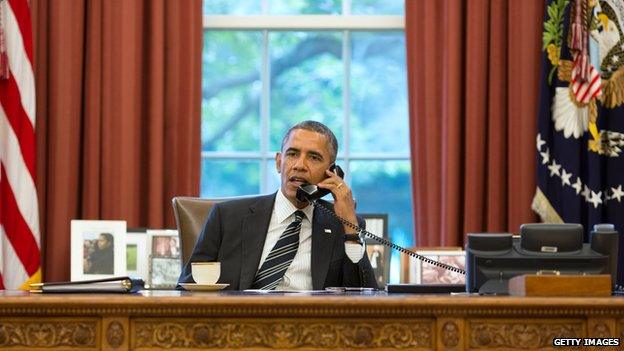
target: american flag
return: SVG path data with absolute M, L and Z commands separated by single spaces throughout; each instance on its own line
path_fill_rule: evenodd
M 37 195 L 35 185 L 36 168 L 35 163 L 35 86 L 33 70 L 33 45 L 30 12 L 28 0 L 0 0 L 0 271 L 0 289 L 26 288 L 29 283 L 41 281 L 40 252 L 40 237 Z

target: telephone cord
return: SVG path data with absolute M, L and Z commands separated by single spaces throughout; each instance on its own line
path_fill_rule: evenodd
M 412 251 L 373 234 L 346 220 L 337 215 L 323 204 L 317 200 L 310 201 L 311 203 L 319 208 L 324 212 L 335 218 L 342 223 L 355 230 L 361 235 L 362 234 L 380 243 L 424 262 L 451 271 L 464 275 L 467 273 L 463 269 L 440 262 L 436 261 L 425 256 L 420 255 Z

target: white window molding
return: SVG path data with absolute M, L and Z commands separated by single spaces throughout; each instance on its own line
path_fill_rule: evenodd
M 257 30 L 261 29 L 270 30 L 387 30 L 404 30 L 405 26 L 404 16 L 394 15 L 205 15 L 203 18 L 203 25 L 204 29 L 222 29 Z

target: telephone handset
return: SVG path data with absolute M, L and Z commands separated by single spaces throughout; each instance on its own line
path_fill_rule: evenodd
M 330 193 L 330 190 L 318 187 L 318 185 L 305 183 L 301 184 L 296 193 L 296 198 L 301 202 L 310 202 L 321 198 Z M 329 170 L 336 173 L 340 178 L 344 178 L 344 173 L 340 166 L 337 166 L 334 162 L 329 168 Z
M 436 261 L 395 244 L 383 238 L 373 234 L 343 218 L 337 215 L 323 203 L 317 200 L 328 194 L 331 190 L 320 188 L 317 185 L 304 183 L 299 186 L 296 193 L 296 198 L 301 202 L 308 202 L 327 214 L 336 219 L 343 224 L 351 228 L 359 234 L 365 236 L 393 249 L 435 266 L 461 274 L 466 274 L 465 270 L 440 262 Z M 332 164 L 329 170 L 334 171 L 339 177 L 344 178 L 344 173 L 339 166 Z

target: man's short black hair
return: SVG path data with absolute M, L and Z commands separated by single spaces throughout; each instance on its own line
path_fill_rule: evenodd
M 112 234 L 110 233 L 100 233 L 100 236 L 103 236 L 108 242 L 112 244 L 114 242 L 114 238 Z
M 302 129 L 315 132 L 325 136 L 329 142 L 329 147 L 331 154 L 331 163 L 334 163 L 336 159 L 338 150 L 338 144 L 337 139 L 333 132 L 325 125 L 319 122 L 310 120 L 306 120 L 298 123 L 291 127 L 287 132 L 284 137 L 282 141 L 281 147 L 282 151 L 292 131 L 298 129 Z

